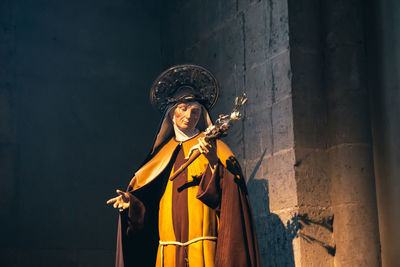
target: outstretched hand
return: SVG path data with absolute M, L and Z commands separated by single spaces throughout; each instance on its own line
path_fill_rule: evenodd
M 117 188 L 116 192 L 119 196 L 110 199 L 105 203 L 109 204 L 113 204 L 114 209 L 115 208 L 118 208 L 120 212 L 124 210 L 129 207 L 129 193 L 123 192 L 125 191 L 119 190 Z

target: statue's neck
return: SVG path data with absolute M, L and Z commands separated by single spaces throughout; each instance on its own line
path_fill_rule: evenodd
M 200 131 L 196 128 L 195 128 L 188 130 L 180 129 L 174 122 L 174 127 L 175 137 L 176 141 L 182 142 L 190 139 L 194 137 L 200 133 Z

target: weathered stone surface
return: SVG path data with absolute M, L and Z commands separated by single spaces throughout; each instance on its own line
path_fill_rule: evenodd
M 344 0 L 334 1 L 336 0 L 328 0 L 322 5 L 324 12 L 331 14 L 325 17 L 324 21 L 327 32 L 325 38 L 329 47 L 334 47 L 343 45 L 346 46 L 364 43 L 364 26 L 363 28 L 364 21 L 363 19 L 364 13 L 360 11 L 364 8 L 363 1 L 357 0 L 351 2 Z
M 277 152 L 283 149 L 289 149 L 293 147 L 294 143 L 293 131 L 292 108 L 292 98 L 288 97 L 276 103 L 272 107 L 272 116 L 273 138 L 273 142 L 274 146 L 273 151 Z
M 220 96 L 218 101 L 216 105 L 211 112 L 214 119 L 218 118 L 218 114 L 226 114 L 232 111 L 234 103 L 235 97 L 241 95 L 244 86 L 243 65 L 231 64 L 226 64 L 223 68 L 216 71 L 215 74 L 220 84 L 221 88 Z M 223 139 L 231 148 L 239 160 L 244 160 L 244 130 L 243 126 L 246 119 L 247 121 L 247 116 L 246 114 L 244 120 L 235 122 L 229 132 L 228 136 Z
M 269 58 L 289 48 L 289 36 L 288 13 L 288 5 L 287 1 L 273 0 L 238 0 L 238 12 L 245 14 L 246 27 L 249 33 L 249 37 L 245 39 L 249 41 L 246 47 L 249 58 L 249 66 L 264 59 L 265 55 Z M 256 36 L 264 40 L 264 45 L 261 40 L 256 37 Z
M 217 32 L 215 37 L 216 41 L 217 55 L 216 55 L 218 62 L 218 69 L 223 69 L 225 65 L 235 63 L 237 64 L 243 62 L 243 57 L 244 51 L 239 47 L 243 47 L 243 20 L 241 17 L 237 17 L 232 20 Z
M 245 177 L 249 183 L 251 179 L 259 179 L 266 180 L 266 178 L 262 176 L 265 163 L 265 160 L 267 156 L 263 154 L 261 154 L 258 159 L 252 160 L 245 159 L 243 163 L 243 170 L 245 174 Z
M 233 149 L 231 149 L 235 155 L 236 158 L 241 162 L 243 161 L 245 157 L 244 153 L 245 153 L 244 149 L 243 130 L 243 126 L 241 123 L 237 123 L 230 128 L 228 136 L 223 138 L 223 141 L 227 143 Z
M 220 93 L 220 98 L 211 112 L 211 113 L 216 119 L 219 114 L 225 114 L 231 111 L 234 105 L 235 97 L 241 95 L 241 93 L 245 91 L 244 85 L 243 66 L 240 64 L 234 63 L 226 64 L 222 69 L 218 69 L 214 72 L 219 82 L 221 88 Z
M 255 118 L 250 116 L 244 121 L 244 136 L 245 158 L 248 159 L 253 160 L 258 158 L 262 155 L 264 150 L 268 147 L 263 148 L 261 142 L 261 135 L 269 132 L 262 131 L 268 128 L 266 119 L 263 123 L 259 118 Z M 271 148 L 272 136 L 270 134 L 270 140 L 269 149 Z M 248 140 L 260 140 L 260 142 L 252 142 Z
M 270 14 L 268 15 L 270 28 L 268 46 L 269 56 L 272 57 L 288 49 L 289 47 L 289 34 L 288 11 L 288 1 L 273 0 L 269 2 L 269 10 Z
M 291 50 L 299 48 L 305 52 L 319 51 L 323 46 L 321 39 L 320 34 L 323 29 L 323 24 L 321 23 L 322 15 L 320 11 L 322 4 L 320 0 L 313 0 L 303 1 L 293 0 L 289 0 L 288 3 L 289 20 L 290 36 L 290 43 L 296 46 L 291 46 Z M 297 69 L 295 73 L 303 71 L 301 69 Z M 303 67 L 307 68 L 307 64 L 303 64 Z M 292 60 L 296 60 L 296 57 L 292 57 Z
M 273 102 L 274 96 L 273 88 L 274 84 L 273 80 L 271 63 L 270 61 L 266 61 L 261 64 L 254 66 L 251 68 L 246 70 L 245 76 L 246 78 L 246 90 L 248 97 L 248 102 L 246 106 L 246 112 L 249 116 L 253 116 L 260 113 L 265 111 L 265 109 L 271 107 Z
M 366 92 L 364 77 L 365 55 L 362 45 L 353 45 L 349 46 L 339 47 L 328 50 L 329 55 L 326 59 L 326 72 L 330 74 L 326 76 L 327 88 L 327 93 L 330 98 L 335 99 L 341 98 L 342 94 L 347 91 Z
M 252 7 L 252 5 L 258 4 L 260 2 L 267 2 L 264 0 L 238 0 L 236 1 L 237 5 L 237 12 L 246 12 L 247 10 L 248 9 Z
M 312 97 L 319 98 L 319 102 L 323 102 L 325 97 L 324 86 L 324 74 L 322 53 L 320 50 L 312 51 L 306 51 L 300 47 L 296 46 L 290 48 L 290 65 L 297 70 L 292 74 L 292 82 L 296 85 L 296 89 L 293 93 L 294 99 L 299 98 L 303 101 L 307 101 L 307 99 L 313 99 Z M 307 106 L 303 108 L 311 109 L 312 107 Z
M 245 154 L 245 158 L 251 160 L 259 159 L 261 155 L 270 155 L 273 151 L 272 127 L 271 114 L 271 109 L 267 107 L 264 111 L 258 114 L 254 113 L 251 115 L 247 115 L 244 121 L 244 134 Z
M 170 47 L 180 51 L 178 57 L 172 53 L 167 54 L 165 60 L 170 65 L 174 65 L 180 63 L 193 63 L 208 67 L 212 70 L 222 71 L 226 68 L 232 68 L 235 64 L 239 66 L 243 65 L 243 49 L 239 49 L 237 48 L 243 46 L 243 41 L 242 18 L 240 17 L 233 17 L 229 22 L 224 24 L 214 32 L 211 33 L 204 38 L 199 40 L 196 44 L 187 46 L 182 42 L 178 42 L 174 45 L 169 44 L 169 39 L 167 39 L 167 47 Z M 172 39 L 179 38 L 179 32 L 171 33 L 172 37 L 167 37 Z
M 327 133 L 330 137 L 330 144 L 333 145 L 344 143 L 369 143 L 371 140 L 371 132 L 366 129 L 370 124 L 370 119 L 368 115 L 368 99 L 367 94 L 349 91 L 350 92 L 343 92 L 342 97 L 331 101 L 330 104 L 330 109 L 328 115 L 328 122 L 334 130 L 330 131 Z M 355 105 L 359 107 L 358 109 L 351 108 Z M 336 126 L 340 124 L 340 127 Z
M 301 248 L 301 266 L 379 266 L 377 259 L 379 254 L 378 241 L 374 236 L 377 232 L 377 225 L 374 219 L 376 210 L 370 142 L 370 130 L 364 71 L 365 61 L 365 48 L 363 44 L 363 1 L 289 1 L 290 44 L 291 50 L 292 83 L 297 192 L 299 203 L 299 216 L 307 215 L 306 219 L 310 222 L 321 222 L 321 218 L 334 217 L 333 235 L 323 227 L 306 225 L 303 232 L 311 238 L 300 238 Z M 347 227 L 346 219 L 353 215 L 355 221 L 364 213 L 367 208 L 372 220 Z M 355 238 L 355 231 L 360 241 L 372 245 L 368 248 L 351 243 L 350 239 Z M 331 247 L 335 245 L 337 249 L 330 254 L 323 244 Z M 359 261 L 363 256 L 365 261 Z M 349 240 L 344 240 L 345 235 Z
M 400 2 L 393 0 L 388 1 L 371 2 L 365 16 L 369 18 L 364 26 L 366 35 L 368 72 L 367 78 L 371 108 L 374 162 L 375 178 L 377 197 L 382 266 L 400 266 L 399 250 L 400 246 L 400 229 L 398 225 L 400 218 L 400 211 L 399 207 L 400 199 L 400 166 L 399 162 L 400 156 L 400 126 L 399 122 L 400 108 L 399 72 L 400 68 L 398 39 L 400 35 L 399 27 L 400 9 Z
M 334 235 L 337 246 L 336 261 L 340 263 L 343 266 L 380 266 L 380 260 L 379 253 L 375 253 L 379 250 L 379 234 L 376 230 L 377 221 L 376 214 L 376 210 L 371 209 L 370 205 L 364 205 L 361 203 L 345 203 L 344 205 L 333 206 L 333 210 L 335 215 L 334 226 Z M 372 253 L 359 253 L 364 251 L 368 251 Z
M 291 87 L 291 80 L 292 74 L 291 70 L 290 55 L 289 50 L 285 50 L 287 51 L 283 51 L 278 55 L 274 56 L 271 60 L 272 73 L 273 79 L 272 77 L 273 91 L 273 101 L 278 102 L 291 95 L 292 90 Z
M 266 1 L 261 1 L 254 4 L 250 5 L 244 14 L 245 45 L 245 49 L 246 65 L 248 69 L 252 69 L 256 66 L 263 63 L 268 57 L 268 50 L 270 27 L 269 19 L 270 14 L 269 10 L 269 6 Z
M 264 159 L 265 161 L 267 160 L 270 162 L 267 164 L 263 164 L 263 172 L 260 177 L 266 177 L 270 180 L 272 176 L 273 178 L 274 179 L 279 179 L 280 175 L 286 173 L 293 170 L 294 171 L 295 158 L 295 154 L 293 149 L 290 149 L 282 151 L 279 153 L 275 153 Z
M 297 196 L 297 189 L 293 171 L 289 171 L 291 172 L 279 174 L 279 178 L 275 177 L 269 180 L 270 188 L 270 208 L 272 212 L 276 212 L 280 210 L 285 209 L 296 207 L 298 203 Z
M 327 110 L 326 99 L 324 88 L 323 60 L 320 53 L 314 52 L 307 52 L 295 46 L 291 48 L 291 64 L 295 70 L 292 80 L 295 87 L 292 93 L 293 97 L 294 132 L 296 147 L 317 148 L 323 149 L 326 144 Z
M 269 188 L 269 199 L 270 207 L 271 211 L 277 211 L 282 209 L 291 208 L 297 206 L 297 193 L 296 184 L 294 176 L 294 172 L 293 168 L 294 164 L 294 150 L 289 150 L 278 154 L 274 154 L 270 156 L 266 156 L 263 161 L 263 168 L 261 169 L 262 173 L 255 177 L 261 177 L 268 180 Z
M 199 37 L 202 39 L 221 27 L 221 25 L 230 24 L 232 18 L 236 17 L 236 1 L 229 1 L 197 0 L 193 0 L 194 4 L 192 8 L 190 4 L 188 6 L 190 9 L 186 11 L 191 15 L 197 9 L 198 14 L 193 15 L 193 21 L 195 21 L 199 24 L 198 31 Z M 187 27 L 187 31 L 193 31 L 192 27 Z
M 334 266 L 332 259 L 336 252 L 336 246 L 333 234 L 333 226 L 334 216 L 331 208 L 323 208 L 316 206 L 310 206 L 306 207 L 300 207 L 297 219 L 299 225 L 298 238 L 301 242 L 301 249 L 302 261 L 307 263 L 307 266 Z
M 295 238 L 293 234 L 291 223 L 285 224 L 277 214 L 271 213 L 267 215 L 255 217 L 256 228 L 259 242 L 260 255 L 262 266 L 274 267 L 275 266 L 294 266 L 294 254 L 293 239 Z
M 330 194 L 331 188 L 331 181 L 329 169 L 327 167 L 329 164 L 328 154 L 323 149 L 312 149 L 298 148 L 296 151 L 296 160 L 295 167 L 297 187 L 297 191 L 303 193 L 298 195 L 298 201 L 300 206 L 309 206 L 327 208 L 331 206 L 331 198 Z
M 362 144 L 344 144 L 333 147 L 329 151 L 329 159 L 331 163 L 332 187 L 332 199 L 336 204 L 355 203 L 359 203 L 368 206 L 372 209 L 376 210 L 374 193 L 375 193 L 373 170 L 371 163 L 372 158 L 370 145 Z

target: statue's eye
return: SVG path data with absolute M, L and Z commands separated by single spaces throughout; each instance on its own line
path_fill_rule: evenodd
M 183 112 L 185 112 L 187 110 L 187 106 L 184 104 L 180 104 L 178 107 L 179 110 Z

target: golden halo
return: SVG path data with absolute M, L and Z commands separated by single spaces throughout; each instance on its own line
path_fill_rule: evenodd
M 197 65 L 185 64 L 183 65 L 178 65 L 170 68 L 160 74 L 154 82 L 150 91 L 150 100 L 153 106 L 155 106 L 160 112 L 164 112 L 167 106 L 174 102 L 173 96 L 181 90 L 186 90 L 190 89 L 193 99 L 201 103 L 209 110 L 213 107 L 217 100 L 219 93 L 219 86 L 215 77 L 206 69 Z

